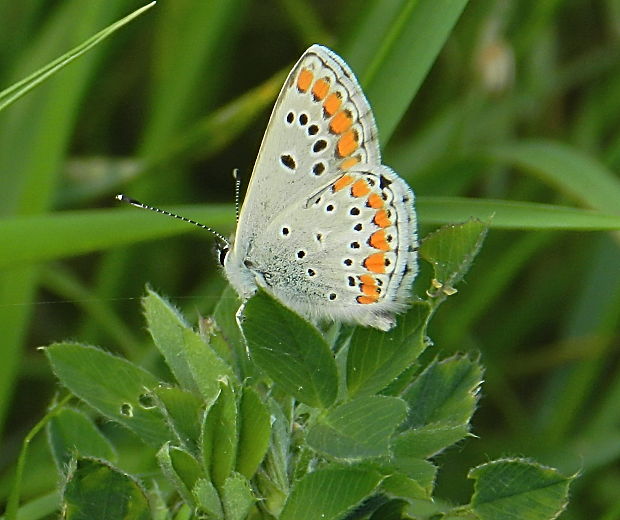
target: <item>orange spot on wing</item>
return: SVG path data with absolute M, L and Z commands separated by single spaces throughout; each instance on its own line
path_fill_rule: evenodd
M 368 198 L 367 202 L 367 206 L 377 209 L 383 207 L 384 202 L 383 201 L 382 197 L 376 193 L 372 193 Z
M 342 102 L 340 94 L 335 92 L 328 95 L 323 104 L 324 110 L 327 116 L 333 116 L 339 108 Z
M 381 229 L 372 234 L 369 240 L 369 244 L 376 249 L 379 249 L 385 251 L 389 251 L 390 249 L 389 243 L 387 241 L 385 230 Z
M 382 209 L 381 209 L 376 212 L 376 213 L 373 219 L 373 222 L 378 226 L 382 228 L 383 228 L 387 227 L 391 225 L 391 222 L 389 218 L 386 210 Z
M 345 110 L 341 110 L 334 116 L 330 122 L 330 128 L 331 132 L 336 134 L 340 134 L 344 132 L 350 128 L 353 122 L 352 118 L 349 112 Z
M 367 274 L 359 275 L 359 279 L 363 285 L 367 285 L 371 286 L 376 285 L 376 281 L 375 278 L 371 275 Z
M 312 90 L 313 98 L 317 101 L 323 100 L 329 91 L 329 82 L 325 79 L 318 79 L 314 84 Z
M 375 285 L 370 285 L 362 284 L 361 289 L 362 293 L 367 296 L 373 297 L 377 299 L 379 298 L 379 293 L 380 295 L 379 288 Z
M 370 188 L 367 182 L 363 179 L 360 179 L 355 182 L 351 188 L 351 192 L 352 196 L 357 197 L 362 197 L 366 195 L 370 192 Z
M 352 176 L 348 175 L 345 174 L 336 181 L 333 185 L 333 191 L 335 192 L 340 190 L 344 188 L 350 184 L 353 183 L 354 179 Z
M 356 131 L 351 129 L 342 135 L 337 144 L 337 152 L 340 157 L 345 157 L 349 155 L 356 149 L 358 145 L 357 141 L 358 135 Z
M 361 304 L 370 304 L 375 303 L 378 299 L 378 297 L 364 296 L 358 296 L 356 299 L 357 302 Z
M 360 162 L 360 161 L 359 157 L 355 156 L 356 157 L 351 157 L 345 160 L 340 164 L 340 167 L 343 171 L 352 167 L 356 164 Z
M 299 74 L 297 81 L 297 88 L 302 92 L 306 92 L 309 88 L 312 82 L 314 76 L 312 72 L 308 69 L 302 69 Z
M 385 253 L 375 253 L 368 256 L 363 262 L 363 266 L 367 269 L 372 272 L 379 273 L 385 273 Z

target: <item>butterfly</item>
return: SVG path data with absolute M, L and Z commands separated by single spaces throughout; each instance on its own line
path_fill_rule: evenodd
M 417 235 L 413 193 L 405 181 L 381 162 L 376 123 L 369 104 L 354 74 L 342 58 L 324 46 L 311 45 L 292 68 L 277 98 L 263 139 L 239 216 L 234 239 L 221 248 L 220 257 L 226 276 L 243 300 L 250 298 L 259 286 L 291 309 L 313 321 L 331 320 L 388 330 L 395 325 L 395 315 L 406 309 L 413 280 L 417 273 Z

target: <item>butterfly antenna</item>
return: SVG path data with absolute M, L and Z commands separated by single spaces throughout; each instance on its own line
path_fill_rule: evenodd
M 239 173 L 239 169 L 235 168 L 232 174 L 235 181 L 235 205 L 236 221 L 238 224 L 239 218 L 239 207 L 240 193 L 241 179 Z
M 199 227 L 211 233 L 228 247 L 230 246 L 229 241 L 220 233 L 210 227 L 193 220 L 156 207 L 150 206 L 123 194 L 117 194 L 115 198 L 120 201 L 124 202 L 136 207 L 149 210 L 171 217 L 181 220 Z

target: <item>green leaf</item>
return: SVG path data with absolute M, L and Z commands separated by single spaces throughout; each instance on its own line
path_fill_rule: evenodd
M 424 500 L 430 498 L 429 490 L 424 488 L 419 482 L 399 472 L 394 472 L 388 476 L 381 484 L 381 489 L 390 496 L 419 500 Z
M 391 500 L 376 509 L 369 518 L 369 520 L 402 520 L 404 518 L 403 512 L 408 503 L 407 501 L 399 499 Z
M 239 404 L 239 438 L 237 450 L 236 471 L 250 480 L 258 468 L 267 451 L 271 434 L 271 419 L 269 410 L 256 391 L 250 387 L 245 387 Z
M 384 388 L 413 363 L 426 347 L 425 334 L 427 322 L 430 314 L 430 306 L 427 302 L 415 301 L 405 316 L 399 317 L 397 326 L 387 333 L 371 328 L 356 328 L 351 338 L 347 356 L 347 388 L 350 396 L 376 393 Z
M 441 423 L 428 425 L 405 432 L 392 439 L 392 450 L 396 458 L 404 457 L 427 458 L 431 457 L 439 453 L 449 446 L 468 436 L 470 428 L 468 423 L 451 426 L 447 426 Z
M 193 490 L 193 494 L 197 505 L 203 512 L 216 518 L 223 518 L 224 516 L 221 502 L 217 491 L 209 479 L 202 478 L 197 480 Z
M 298 482 L 290 495 L 280 516 L 280 520 L 315 520 L 319 518 L 323 520 L 334 520 L 342 518 L 344 514 L 372 493 L 380 482 L 382 477 L 377 471 L 343 468 L 337 469 L 321 469 L 307 475 Z
M 148 520 L 152 519 L 146 493 L 135 479 L 129 475 L 100 460 L 81 458 L 73 462 L 63 493 L 63 518 L 70 520 L 106 520 L 112 518 L 122 520 Z
M 204 342 L 209 345 L 214 353 L 234 372 L 235 356 L 235 352 L 231 347 L 224 337 L 213 316 L 204 316 L 200 318 L 198 323 L 200 335 Z M 225 284 L 225 287 L 230 287 L 230 284 Z M 193 361 L 191 361 L 189 366 L 193 366 Z
M 300 401 L 313 407 L 325 408 L 332 404 L 336 398 L 338 385 L 335 360 L 330 349 L 318 330 L 312 325 L 262 291 L 260 291 L 246 303 L 245 316 L 242 326 L 251 357 L 268 376 L 285 391 Z
M 307 439 L 308 444 L 315 450 L 336 457 L 349 459 L 365 457 L 373 457 L 389 455 L 389 438 L 406 417 L 407 409 L 405 402 L 401 399 L 395 397 L 381 396 L 366 396 L 354 399 L 330 410 L 313 425 L 308 432 Z
M 205 477 L 204 473 L 200 464 L 190 453 L 180 448 L 172 446 L 166 442 L 157 453 L 157 460 L 164 475 L 167 479 L 175 488 L 187 505 L 194 506 L 194 496 L 192 491 L 199 480 Z
M 487 227 L 479 221 L 471 220 L 462 224 L 446 226 L 425 237 L 420 248 L 420 256 L 433 265 L 434 271 L 433 288 L 440 294 L 450 295 L 455 291 L 454 287 L 464 276 L 478 252 L 486 235 Z
M 209 400 L 214 399 L 219 391 L 219 382 L 226 379 L 237 383 L 237 379 L 231 367 L 214 351 L 209 343 L 206 343 L 202 336 L 189 329 L 184 329 L 182 333 L 183 335 L 184 346 L 191 373 L 204 399 Z
M 474 218 L 484 221 L 490 228 L 499 229 L 566 230 L 582 230 L 591 231 L 620 229 L 620 215 L 614 215 L 611 211 L 605 213 L 597 211 L 557 205 L 504 200 L 463 198 L 455 197 L 428 196 L 417 198 L 416 205 L 419 220 L 427 224 L 441 224 L 465 221 L 470 218 Z
M 474 491 L 470 506 L 472 511 L 482 520 L 543 520 L 555 518 L 563 511 L 567 504 L 569 486 L 573 478 L 564 476 L 554 469 L 522 459 L 502 459 L 483 464 L 469 471 L 468 477 L 475 480 Z
M 203 466 L 207 471 L 214 485 L 219 489 L 232 472 L 235 464 L 238 439 L 237 426 L 237 407 L 234 394 L 230 385 L 222 382 L 220 386 L 221 391 L 217 399 L 206 413 L 202 426 L 201 442 Z
M 62 384 L 78 397 L 107 417 L 125 426 L 133 431 L 146 442 L 158 446 L 170 438 L 170 433 L 160 412 L 156 408 L 143 406 L 143 399 L 160 383 L 153 375 L 123 359 L 93 347 L 67 343 L 58 343 L 43 349 L 54 372 Z
M 292 430 L 292 422 L 280 405 L 275 399 L 270 398 L 269 403 L 270 415 L 272 418 L 272 433 L 271 440 L 264 464 L 265 469 L 270 481 L 280 493 L 281 496 L 287 496 L 289 489 L 289 458 Z
M 200 424 L 202 403 L 194 394 L 176 387 L 170 387 L 160 386 L 154 390 L 153 394 L 158 402 L 159 407 L 167 421 L 170 429 L 175 435 L 178 442 L 187 450 L 192 453 L 198 453 L 198 448 L 200 432 Z
M 521 142 L 489 148 L 483 152 L 494 159 L 512 163 L 534 174 L 563 193 L 587 206 L 611 213 L 617 213 L 620 206 L 620 182 L 615 174 L 593 158 L 571 146 L 558 142 L 539 140 Z
M 482 370 L 478 362 L 470 359 L 465 356 L 457 355 L 440 362 L 434 361 L 421 373 L 402 396 L 409 405 L 409 413 L 404 428 L 410 429 L 424 427 L 428 425 L 462 425 L 468 423 L 476 407 L 479 387 L 482 381 Z
M 155 5 L 155 2 L 151 2 L 143 7 L 138 9 L 129 15 L 114 23 L 104 29 L 71 50 L 46 65 L 27 77 L 0 92 L 0 111 L 1 111 L 44 81 L 77 58 L 85 53 L 126 24 Z
M 410 458 L 401 457 L 397 460 L 393 459 L 392 462 L 395 468 L 400 472 L 419 483 L 426 492 L 426 497 L 431 498 L 438 469 L 433 463 L 426 460 L 409 457 Z
M 108 439 L 102 434 L 89 417 L 82 412 L 72 408 L 64 408 L 52 417 L 46 426 L 48 440 L 53 457 L 59 472 L 64 473 L 69 467 L 69 461 L 76 457 L 92 457 L 112 461 L 116 459 L 115 449 Z
M 186 323 L 182 315 L 168 302 L 148 287 L 147 294 L 142 301 L 148 329 L 156 346 L 160 351 L 181 387 L 194 392 L 198 392 L 197 384 L 194 379 L 191 371 L 187 354 L 186 341 L 186 331 L 191 331 L 191 327 Z M 199 343 L 203 344 L 199 337 Z
M 248 359 L 246 348 L 236 317 L 237 312 L 241 304 L 239 297 L 235 290 L 228 284 L 220 297 L 213 314 L 216 327 L 220 334 L 222 339 L 226 342 L 230 349 L 236 356 L 239 367 L 243 376 L 247 377 L 249 372 L 254 368 Z
M 245 520 L 250 509 L 256 500 L 252 491 L 249 480 L 239 473 L 234 473 L 227 478 L 222 487 L 222 501 L 227 520 Z
M 400 458 L 388 457 L 383 457 L 361 462 L 360 465 L 366 466 L 379 472 L 386 477 L 381 484 L 381 488 L 390 496 L 418 500 L 431 500 L 436 476 L 438 468 L 431 462 L 426 460 L 405 456 Z
M 467 0 L 399 0 L 390 2 L 375 1 L 364 7 L 364 15 L 357 25 L 352 42 L 349 46 L 345 55 L 359 78 L 376 116 L 380 134 L 385 142 L 389 139 L 430 69 L 454 25 L 467 4 Z

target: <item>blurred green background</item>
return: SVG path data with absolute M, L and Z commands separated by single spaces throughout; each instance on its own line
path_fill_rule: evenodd
M 457 217 L 443 196 L 535 202 L 620 214 L 620 0 L 549 0 L 436 0 L 446 11 L 427 20 L 419 12 L 432 1 L 160 0 L 158 5 L 0 114 L 0 419 L 2 434 L 0 491 L 4 500 L 11 484 L 17 453 L 26 432 L 40 419 L 58 387 L 38 347 L 63 338 L 99 345 L 149 367 L 159 363 L 144 331 L 139 300 L 148 282 L 192 317 L 210 313 L 225 284 L 214 257 L 212 237 L 196 228 L 146 212 L 118 207 L 113 198 L 118 191 L 205 222 L 226 235 L 234 230 L 232 169 L 237 167 L 247 184 L 269 113 L 286 72 L 310 43 L 323 43 L 342 55 L 357 72 L 377 116 L 384 161 L 409 182 L 419 198 L 421 235 Z M 533 211 L 527 227 L 509 207 L 492 230 L 467 280 L 442 308 L 430 327 L 435 353 L 478 351 L 487 370 L 480 408 L 473 420 L 475 437 L 439 457 L 438 497 L 457 503 L 469 499 L 468 468 L 501 455 L 526 455 L 570 473 L 580 471 L 565 518 L 620 518 L 620 367 L 619 363 L 620 265 L 619 234 L 599 230 L 585 218 L 567 231 Z M 131 0 L 0 0 L 0 89 L 7 87 L 144 3 Z M 42 435 L 35 440 L 26 477 L 25 499 L 46 495 L 56 487 L 56 474 Z M 419 45 L 442 37 L 451 31 L 437 56 L 423 54 Z M 396 42 L 387 58 L 376 53 L 389 37 Z

